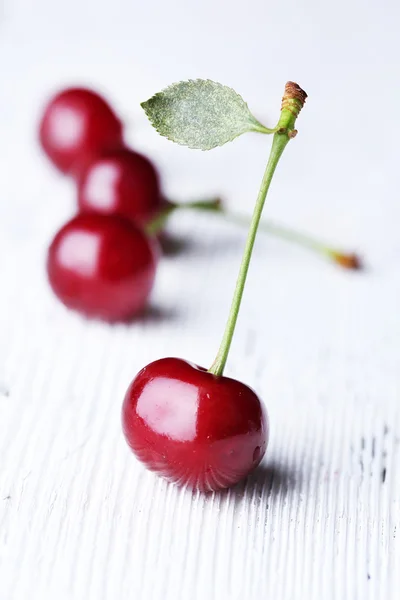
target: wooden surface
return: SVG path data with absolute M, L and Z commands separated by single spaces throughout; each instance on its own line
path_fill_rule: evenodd
M 400 584 L 400 215 L 398 161 L 399 50 L 394 1 L 369 7 L 365 2 L 307 3 L 213 3 L 209 0 L 191 8 L 188 3 L 80 2 L 18 1 L 4 3 L 0 25 L 0 63 L 3 82 L 0 103 L 0 600 L 348 600 L 395 600 Z M 363 251 L 369 268 L 364 274 L 349 274 L 277 240 L 259 237 L 227 372 L 254 387 L 268 406 L 271 424 L 270 448 L 262 465 L 248 481 L 227 492 L 205 497 L 174 488 L 142 469 L 127 448 L 120 431 L 120 407 L 126 387 L 139 368 L 159 356 L 181 356 L 206 366 L 212 362 L 221 336 L 246 233 L 213 217 L 177 216 L 169 229 L 176 239 L 175 252 L 161 263 L 151 308 L 144 319 L 127 327 L 89 323 L 59 306 L 47 287 L 44 269 L 46 247 L 55 230 L 74 210 L 74 186 L 55 174 L 39 154 L 34 135 L 41 106 L 51 91 L 72 82 L 90 84 L 105 90 L 129 123 L 128 140 L 154 157 L 162 170 L 167 195 L 183 200 L 221 193 L 232 208 L 250 213 L 268 151 L 269 139 L 254 134 L 208 154 L 175 147 L 152 132 L 138 103 L 170 82 L 189 77 L 208 77 L 232 86 L 241 93 L 259 118 L 274 125 L 285 80 L 296 79 L 310 95 L 298 124 L 299 134 L 287 150 L 272 187 L 266 215 Z

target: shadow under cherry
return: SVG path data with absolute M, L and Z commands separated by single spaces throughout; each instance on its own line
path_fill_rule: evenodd
M 179 316 L 178 311 L 171 307 L 165 307 L 158 305 L 153 304 L 149 304 L 139 313 L 130 321 L 126 324 L 133 324 L 136 322 L 147 324 L 159 324 L 168 321 L 173 321 Z

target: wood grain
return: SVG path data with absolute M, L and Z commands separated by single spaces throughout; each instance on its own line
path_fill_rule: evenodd
M 287 30 L 287 3 L 273 7 L 254 0 L 250 3 L 258 22 L 243 23 L 243 13 L 234 2 L 230 16 L 208 0 L 198 9 L 197 24 L 208 31 L 208 46 L 199 43 L 191 12 L 172 2 L 175 20 L 164 3 L 156 2 L 159 19 L 146 4 L 68 3 L 68 8 L 40 0 L 33 11 L 22 0 L 6 6 L 0 32 L 0 61 L 5 83 L 0 108 L 0 600 L 328 600 L 396 600 L 400 583 L 400 316 L 398 157 L 399 124 L 366 132 L 366 122 L 380 122 L 389 80 L 396 68 L 394 16 L 379 8 L 338 1 L 334 10 L 313 2 L 312 23 L 302 5 L 291 6 L 296 24 L 291 44 L 281 45 L 278 31 Z M 127 327 L 88 322 L 62 308 L 51 294 L 44 275 L 46 245 L 57 227 L 74 211 L 74 186 L 53 173 L 39 154 L 34 137 L 39 110 L 49 89 L 77 80 L 104 86 L 134 124 L 127 138 L 156 158 L 163 170 L 166 194 L 183 200 L 221 191 L 231 206 L 249 214 L 263 167 L 269 141 L 251 136 L 208 155 L 177 148 L 154 135 L 138 108 L 140 101 L 179 77 L 208 76 L 235 87 L 262 116 L 280 102 L 281 84 L 289 77 L 297 77 L 310 95 L 299 128 L 273 184 L 266 214 L 362 249 L 370 267 L 364 274 L 348 274 L 302 251 L 263 236 L 258 239 L 227 372 L 254 387 L 267 404 L 271 423 L 271 441 L 265 460 L 253 477 L 225 493 L 203 496 L 180 490 L 144 471 L 130 453 L 121 435 L 120 409 L 125 389 L 139 368 L 159 356 L 179 356 L 210 366 L 221 336 L 246 233 L 211 216 L 177 215 L 169 227 L 177 253 L 162 260 L 151 307 L 144 318 Z M 366 74 L 374 80 L 370 107 L 359 106 L 360 114 L 349 137 L 346 102 L 360 97 Z M 281 58 L 270 67 L 268 84 L 253 77 L 263 69 L 266 50 Z M 321 139 L 320 131 L 326 109 L 333 116 L 333 129 Z M 150 31 L 159 43 L 142 52 Z M 254 60 L 254 69 L 240 68 L 239 46 L 247 64 Z M 242 25 L 243 45 L 230 33 Z M 265 21 L 276 24 L 264 38 Z M 391 90 L 393 103 L 400 102 L 399 90 Z M 90 20 L 96 5 L 97 27 Z

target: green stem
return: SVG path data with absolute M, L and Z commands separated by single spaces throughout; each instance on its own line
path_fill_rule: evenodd
M 349 253 L 334 247 L 318 239 L 311 237 L 307 234 L 283 226 L 275 223 L 267 222 L 269 223 L 261 223 L 260 228 L 267 232 L 280 238 L 308 249 L 327 258 L 344 268 L 354 270 L 362 270 L 362 261 L 358 255 L 353 253 Z
M 335 251 L 323 242 L 303 233 L 272 222 L 267 222 L 269 223 L 261 224 L 262 228 L 267 232 L 286 240 L 308 248 L 321 254 L 331 257 Z
M 229 316 L 221 344 L 215 360 L 209 371 L 217 376 L 222 376 L 225 367 L 234 333 L 244 289 L 257 232 L 263 209 L 267 193 L 277 165 L 282 154 L 289 140 L 287 134 L 275 133 L 269 159 L 264 173 L 251 222 L 247 240 L 242 260 L 232 302 Z
M 260 221 L 259 230 L 279 238 L 298 245 L 337 262 L 339 257 L 349 257 L 351 255 L 342 250 L 333 247 L 327 243 L 322 241 L 302 232 L 270 221 L 266 222 Z M 242 226 L 248 225 L 249 222 L 247 217 L 234 212 L 222 210 L 218 213 L 232 223 Z
M 197 210 L 221 213 L 222 211 L 220 198 L 210 198 L 212 199 L 200 200 L 191 202 L 183 203 L 166 202 L 165 206 L 157 216 L 146 225 L 146 232 L 150 235 L 157 235 L 164 227 L 170 216 L 177 210 Z
M 186 210 L 197 210 L 220 213 L 222 211 L 222 207 L 221 198 L 216 197 L 209 199 L 175 204 L 176 208 Z
M 259 230 L 263 232 L 292 243 L 296 244 L 332 261 L 337 265 L 349 270 L 359 270 L 363 268 L 362 262 L 359 256 L 334 247 L 325 242 L 315 238 L 310 235 L 271 221 L 265 222 L 261 220 L 259 226 Z M 226 220 L 236 225 L 249 227 L 250 219 L 245 215 L 226 210 L 221 202 L 220 198 L 182 203 L 167 203 L 166 206 L 146 227 L 147 232 L 151 235 L 155 235 L 163 229 L 170 216 L 177 210 L 199 210 L 203 212 L 210 212 L 220 216 Z
M 175 211 L 179 207 L 176 205 L 171 203 L 167 203 L 165 207 L 161 211 L 159 214 L 146 224 L 145 229 L 146 233 L 150 235 L 150 236 L 157 235 L 164 227 L 169 218 Z
M 326 244 L 321 241 L 311 237 L 306 234 L 270 221 L 266 222 L 260 222 L 259 229 L 260 230 L 280 238 L 307 248 L 330 257 L 335 251 Z M 243 226 L 248 223 L 248 219 L 242 215 L 228 211 L 221 212 L 221 216 L 223 216 L 229 221 L 235 224 Z
M 294 129 L 295 120 L 304 103 L 306 95 L 296 84 L 288 83 L 286 87 L 279 121 L 274 136 L 269 158 L 261 184 L 251 222 L 232 302 L 228 319 L 219 350 L 209 372 L 217 376 L 222 376 L 225 368 L 234 333 L 249 267 L 256 236 L 269 187 L 280 158 L 288 142 L 296 133 Z M 299 100 L 299 90 L 303 96 Z
M 257 123 L 253 125 L 253 127 L 252 131 L 265 134 L 274 134 L 277 130 L 277 128 L 272 129 L 270 128 L 265 127 L 265 126 L 258 122 Z

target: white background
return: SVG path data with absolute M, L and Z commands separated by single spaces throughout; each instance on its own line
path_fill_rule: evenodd
M 95 1 L 3 0 L 0 23 L 0 546 L 0 600 L 262 600 L 395 599 L 400 585 L 400 355 L 399 42 L 397 1 L 273 2 L 267 0 L 182 2 Z M 245 483 L 226 493 L 206 497 L 180 491 L 144 471 L 129 452 L 120 432 L 120 407 L 126 387 L 139 368 L 156 358 L 175 354 L 206 366 L 211 364 L 221 336 L 246 233 L 211 217 L 177 216 L 170 228 L 187 245 L 181 254 L 161 262 L 151 316 L 128 327 L 89 323 L 59 306 L 47 287 L 44 269 L 46 246 L 57 228 L 74 212 L 74 187 L 55 173 L 40 154 L 35 139 L 40 109 L 51 92 L 68 84 L 92 85 L 108 94 L 129 125 L 127 139 L 154 158 L 162 171 L 166 195 L 183 201 L 220 192 L 234 209 L 250 214 L 271 141 L 253 134 L 205 154 L 177 147 L 155 135 L 138 104 L 174 80 L 209 77 L 236 88 L 262 122 L 275 125 L 285 80 L 294 79 L 310 94 L 298 123 L 299 134 L 286 151 L 271 189 L 265 215 L 329 238 L 364 255 L 369 269 L 363 274 L 345 273 L 299 249 L 259 236 L 227 373 L 248 383 L 262 395 L 271 416 L 271 444 L 262 467 Z

